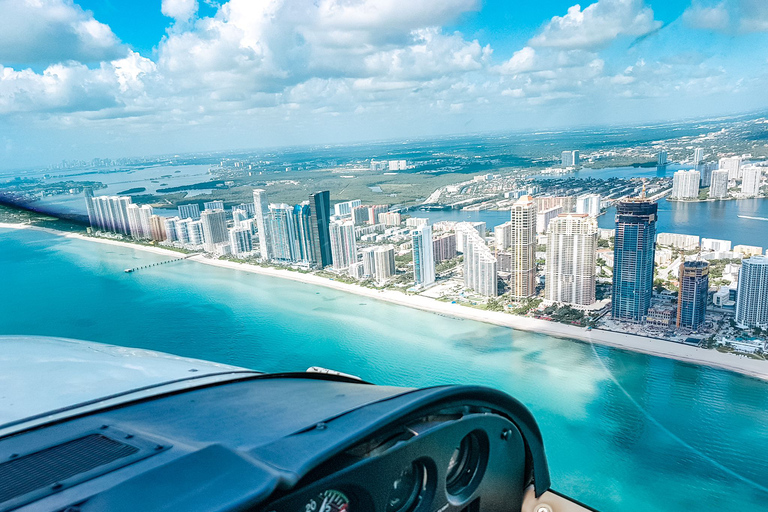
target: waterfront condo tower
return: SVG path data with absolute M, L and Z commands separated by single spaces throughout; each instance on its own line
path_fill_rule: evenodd
M 696 330 L 704 323 L 708 298 L 709 278 L 709 264 L 704 261 L 685 261 L 681 266 L 681 268 L 676 327 L 684 327 Z
M 332 264 L 332 254 L 329 229 L 330 221 L 330 191 L 322 191 L 309 195 L 310 217 L 310 225 L 312 241 L 311 245 L 313 253 L 312 260 L 320 269 Z
M 254 189 L 253 192 L 255 211 L 255 217 L 257 227 L 261 258 L 265 261 L 270 259 L 272 255 L 271 236 L 267 226 L 267 220 L 269 216 L 269 208 L 266 190 L 262 189 Z
M 584 214 L 563 214 L 550 221 L 547 234 L 547 255 L 545 289 L 545 296 L 547 300 L 579 305 L 589 305 L 595 302 L 596 267 L 596 257 L 598 234 L 597 218 Z
M 532 296 L 536 290 L 537 268 L 535 256 L 537 243 L 536 234 L 537 209 L 536 204 L 531 196 L 523 196 L 516 201 L 511 210 L 509 241 L 509 252 L 511 256 L 511 267 L 509 289 L 512 296 L 516 298 L 524 298 Z
M 753 256 L 742 261 L 742 266 L 738 278 L 737 299 L 735 320 L 740 326 L 750 328 L 759 327 L 768 329 L 768 256 Z
M 429 286 L 435 282 L 435 263 L 433 251 L 432 230 L 431 226 L 426 225 L 420 227 L 412 232 L 412 243 L 413 259 L 414 279 L 417 286 L 425 287 Z
M 657 213 L 658 204 L 646 199 L 628 199 L 617 204 L 614 256 L 612 311 L 613 318 L 618 320 L 642 323 L 646 318 L 652 295 Z

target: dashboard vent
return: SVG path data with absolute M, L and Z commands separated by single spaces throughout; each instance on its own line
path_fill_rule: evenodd
M 50 486 L 96 468 L 136 453 L 140 450 L 133 446 L 119 442 L 100 434 L 92 434 L 15 459 L 0 464 L 0 504 L 43 487 Z
M 170 445 L 159 445 L 143 438 L 105 426 L 96 431 L 84 432 L 79 436 L 41 449 L 22 450 L 15 454 L 8 454 L 10 446 L 0 441 L 0 461 L 0 512 L 11 510 L 91 479 L 95 478 L 137 461 L 163 452 L 171 447 Z M 36 432 L 18 438 L 22 443 L 31 447 L 35 445 Z M 124 439 L 131 439 L 123 443 Z

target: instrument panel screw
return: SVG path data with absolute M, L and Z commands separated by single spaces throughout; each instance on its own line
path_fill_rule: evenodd
M 510 429 L 504 429 L 501 434 L 501 439 L 505 441 L 509 440 L 511 436 L 512 432 Z M 538 511 L 536 512 L 542 512 L 540 511 L 536 510 Z
M 535 512 L 552 512 L 552 508 L 549 506 L 545 504 L 543 504 L 536 507 Z
M 16 453 L 14 453 L 9 456 L 10 459 L 14 459 L 18 457 L 19 455 Z
M 105 430 L 109 428 L 109 426 L 105 424 L 100 427 L 101 430 Z
M 158 451 L 163 450 L 164 448 L 164 446 L 159 444 L 155 446 L 155 450 Z
M 321 422 L 317 424 L 316 427 L 318 430 L 325 430 L 327 426 L 326 425 L 324 422 Z
M 56 483 L 55 483 L 50 487 L 54 490 L 58 490 L 62 488 L 63 486 L 64 485 L 58 482 Z

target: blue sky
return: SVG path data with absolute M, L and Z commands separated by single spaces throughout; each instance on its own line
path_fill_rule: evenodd
M 768 109 L 768 0 L 598 0 L 577 5 L 573 1 L 387 0 L 0 0 L 0 167 L 24 167 L 72 159 L 388 139 L 473 132 L 508 131 L 592 125 L 645 123 Z

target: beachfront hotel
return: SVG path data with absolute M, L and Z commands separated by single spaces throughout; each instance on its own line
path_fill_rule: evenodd
M 412 231 L 412 244 L 413 258 L 414 280 L 417 287 L 427 287 L 431 285 L 435 282 L 435 263 L 433 251 L 432 228 L 428 225 L 424 225 Z
M 652 299 L 657 212 L 658 204 L 649 200 L 639 198 L 625 200 L 618 203 L 616 217 L 616 231 L 614 245 L 613 289 L 612 306 L 612 317 L 616 320 L 640 323 L 645 320 Z

